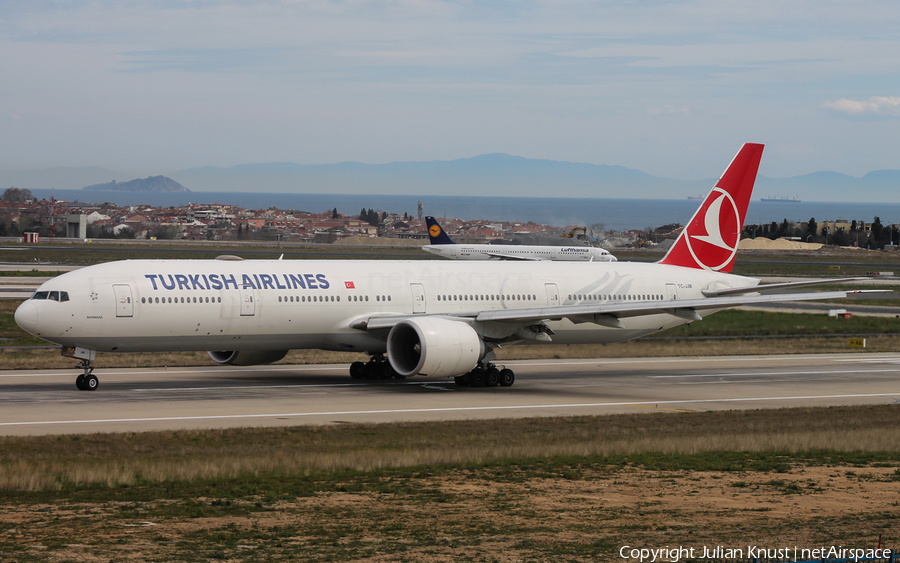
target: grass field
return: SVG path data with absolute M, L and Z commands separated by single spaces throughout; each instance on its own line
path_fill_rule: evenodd
M 0 439 L 0 554 L 17 561 L 614 561 L 620 546 L 783 544 L 869 546 L 881 535 L 886 546 L 896 546 L 900 536 L 900 406 L 633 415 L 235 430 L 167 432 Z

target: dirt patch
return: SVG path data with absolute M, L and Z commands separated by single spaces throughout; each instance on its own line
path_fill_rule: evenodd
M 202 561 L 213 560 L 242 561 L 343 560 L 368 561 L 550 561 L 614 561 L 621 546 L 654 547 L 732 548 L 797 546 L 803 548 L 834 546 L 874 548 L 880 535 L 887 546 L 896 546 L 900 536 L 899 479 L 894 467 L 798 467 L 785 472 L 650 471 L 636 468 L 575 468 L 560 475 L 540 475 L 508 469 L 459 470 L 448 475 L 402 479 L 386 478 L 358 490 L 354 483 L 298 499 L 286 490 L 280 498 L 223 500 L 206 498 L 137 502 L 85 502 L 3 503 L 0 513 L 0 551 L 20 560 L 61 561 Z

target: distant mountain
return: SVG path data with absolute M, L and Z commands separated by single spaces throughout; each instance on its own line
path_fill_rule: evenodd
M 84 190 L 95 191 L 117 191 L 140 192 L 189 192 L 191 191 L 179 183 L 167 177 L 159 175 L 142 179 L 137 179 L 125 182 L 118 182 L 115 180 L 106 183 L 90 185 L 83 188 Z
M 556 197 L 663 199 L 683 199 L 689 196 L 708 193 L 715 183 L 716 178 L 688 181 L 663 178 L 625 167 L 522 158 L 505 154 L 487 154 L 474 157 L 447 161 L 403 162 L 375 165 L 352 162 L 316 165 L 289 163 L 247 164 L 225 168 L 217 167 L 191 168 L 168 174 L 172 179 L 160 177 L 186 190 L 181 184 L 190 185 L 194 191 L 235 192 L 373 194 L 422 196 L 429 195 Z M 786 178 L 758 177 L 754 199 L 765 197 L 798 197 L 805 201 L 897 202 L 900 192 L 900 170 L 878 170 L 859 178 L 833 172 L 819 172 Z M 124 173 L 93 167 L 18 171 L 0 170 L 0 188 L 14 186 L 25 189 L 73 189 L 90 184 L 87 189 L 130 190 L 132 182 L 99 184 Z
M 684 181 L 660 178 L 626 167 L 532 159 L 502 154 L 487 154 L 474 157 L 449 161 L 403 162 L 375 165 L 351 162 L 317 165 L 286 163 L 250 164 L 224 168 L 210 167 L 186 169 L 171 175 L 201 191 L 241 191 L 354 194 L 367 193 L 410 195 L 441 194 L 467 196 L 588 197 L 681 198 L 683 194 L 694 193 L 703 187 L 708 191 L 712 184 L 707 181 Z
M 773 178 L 762 176 L 758 178 L 754 191 L 754 199 L 761 197 L 792 197 L 796 196 L 805 201 L 825 201 L 896 202 L 900 193 L 900 170 L 879 170 L 867 174 L 859 178 L 838 173 L 821 171 L 803 175 L 785 178 Z

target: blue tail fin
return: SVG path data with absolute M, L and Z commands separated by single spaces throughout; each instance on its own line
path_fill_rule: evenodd
M 434 217 L 426 216 L 425 219 L 430 240 L 430 244 L 434 245 L 443 244 L 455 244 L 444 231 L 435 219 Z

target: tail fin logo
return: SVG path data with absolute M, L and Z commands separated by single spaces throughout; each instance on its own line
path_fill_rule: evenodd
M 659 263 L 663 264 L 721 272 L 731 273 L 740 241 L 741 232 L 756 178 L 764 146 L 760 144 L 745 143 L 689 222 L 667 254 Z
M 719 197 L 708 197 L 706 209 L 701 209 L 687 228 L 684 238 L 691 255 L 698 265 L 704 269 L 718 271 L 730 264 L 736 255 L 740 239 L 742 222 L 737 204 L 729 193 L 718 187 L 713 189 L 713 194 L 719 193 Z M 702 222 L 698 219 L 703 218 Z
M 430 236 L 434 237 L 438 237 L 441 233 L 441 229 L 439 225 L 435 224 L 429 228 L 429 232 Z

